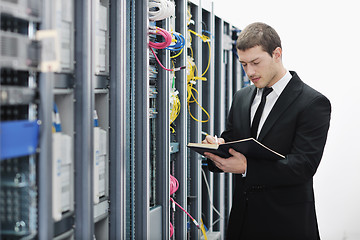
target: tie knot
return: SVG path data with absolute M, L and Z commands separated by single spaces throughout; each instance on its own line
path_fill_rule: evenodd
M 273 89 L 271 88 L 265 87 L 263 90 L 262 94 L 262 98 L 266 98 L 267 95 L 271 93 Z

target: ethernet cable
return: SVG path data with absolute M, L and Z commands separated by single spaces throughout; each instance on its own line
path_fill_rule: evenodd
M 202 173 L 206 186 L 209 198 L 209 201 L 212 209 L 219 215 L 219 219 L 215 221 L 212 225 L 216 225 L 214 224 L 221 219 L 223 219 L 223 217 L 220 212 L 216 209 L 211 200 L 212 193 L 211 193 L 208 181 L 207 180 L 205 172 L 202 168 L 201 171 L 202 169 Z
M 202 219 L 201 220 L 201 230 L 203 234 L 204 238 L 204 240 L 208 240 L 208 238 L 206 234 L 205 226 Z
M 169 46 L 172 42 L 172 37 L 170 33 L 164 29 L 163 29 L 159 27 L 154 27 L 156 28 L 150 27 L 149 32 L 151 34 L 159 35 L 163 36 L 165 41 L 163 42 L 155 42 L 149 41 L 149 46 L 156 49 L 163 49 Z
M 183 66 L 172 69 L 169 69 L 163 66 L 163 65 L 160 61 L 152 48 L 150 46 L 150 49 L 154 56 L 156 60 L 163 69 L 169 71 L 178 71 L 186 68 L 186 66 Z
M 61 132 L 62 130 L 60 116 L 57 105 L 54 101 L 53 108 L 52 120 L 53 120 L 52 132 Z
M 170 195 L 174 194 L 178 189 L 179 188 L 179 184 L 176 178 L 170 174 Z M 170 200 L 174 203 L 173 204 L 179 207 L 183 212 L 187 214 L 192 221 L 198 229 L 202 229 L 201 228 L 199 224 L 186 210 L 171 197 L 170 196 Z M 174 231 L 173 226 L 170 221 L 170 237 L 172 237 Z
M 154 29 L 155 28 L 150 28 L 149 33 L 163 36 L 165 40 L 164 42 L 155 42 L 149 41 L 149 47 L 154 56 L 156 60 L 163 69 L 169 71 L 178 71 L 186 68 L 186 66 L 182 66 L 177 68 L 171 69 L 169 69 L 163 66 L 163 65 L 158 58 L 153 49 L 153 48 L 158 49 L 163 49 L 169 46 L 172 42 L 172 37 L 170 33 L 164 29 L 157 27 Z
M 170 196 L 170 200 L 184 212 L 186 213 L 198 229 L 202 229 L 201 228 L 199 224 L 186 210 L 172 198 Z
M 210 120 L 210 116 L 206 110 L 201 106 L 197 99 L 199 95 L 198 91 L 197 90 L 194 86 L 196 84 L 196 80 L 208 81 L 207 80 L 204 76 L 207 72 L 209 70 L 211 59 L 211 48 L 210 41 L 211 41 L 209 37 L 203 34 L 201 35 L 194 31 L 190 29 L 188 29 L 188 34 L 189 44 L 188 49 L 190 50 L 191 56 L 188 60 L 188 67 L 189 71 L 187 77 L 187 90 L 188 94 L 187 99 L 187 106 L 190 117 L 196 121 L 204 123 L 209 121 Z M 200 77 L 198 73 L 197 67 L 193 60 L 193 50 L 191 46 L 192 39 L 191 34 L 192 34 L 199 37 L 202 41 L 207 43 L 208 45 L 209 54 L 208 63 L 206 68 L 204 72 L 203 72 Z M 190 104 L 192 103 L 196 103 L 206 115 L 208 119 L 204 120 L 200 120 L 193 116 L 190 109 Z M 191 22 L 191 14 L 189 10 L 188 11 L 188 15 L 189 17 L 188 26 Z
M 190 117 L 196 121 L 204 123 L 209 121 L 210 120 L 210 116 L 208 112 L 201 106 L 197 99 L 199 95 L 198 90 L 193 86 L 196 84 L 196 80 L 200 80 L 204 81 L 208 80 L 204 77 L 195 77 L 195 72 L 197 72 L 197 70 L 196 65 L 191 57 L 188 57 L 188 67 L 189 71 L 187 77 L 187 106 Z M 190 109 L 190 104 L 192 103 L 196 103 L 206 115 L 208 119 L 204 120 L 200 120 L 193 116 Z
M 172 37 L 173 35 L 175 39 L 171 40 L 176 43 L 173 45 L 169 45 L 169 46 L 165 48 L 172 51 L 179 51 L 183 49 L 185 45 L 185 39 L 181 34 L 176 32 L 172 32 Z
M 194 31 L 190 29 L 188 29 L 189 32 L 199 37 L 202 41 L 207 43 L 208 45 L 209 54 L 208 63 L 206 69 L 201 75 L 202 76 L 204 76 L 207 72 L 209 68 L 211 60 L 211 48 L 210 41 L 211 41 L 209 37 L 205 35 L 201 35 Z M 191 50 L 192 52 L 192 49 Z
M 149 0 L 148 7 L 149 5 L 149 20 L 154 21 L 159 21 L 170 17 L 175 15 L 175 3 L 167 0 Z

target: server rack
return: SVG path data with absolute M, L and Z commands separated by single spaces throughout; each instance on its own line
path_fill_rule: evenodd
M 174 72 L 163 71 L 153 59 L 148 47 L 151 22 L 148 18 L 149 6 L 148 1 L 117 1 L 109 0 L 77 1 L 69 0 L 63 1 L 35 1 L 1 2 L 1 45 L 13 44 L 2 39 L 18 39 L 18 54 L 14 59 L 13 52 L 1 52 L 1 125 L 5 127 L 7 115 L 16 110 L 26 120 L 35 122 L 34 129 L 38 128 L 36 151 L 20 158 L 1 159 L 1 211 L 9 207 L 3 202 L 14 197 L 9 195 L 6 169 L 25 162 L 27 166 L 21 165 L 27 172 L 30 185 L 26 191 L 33 201 L 25 207 L 30 216 L 25 228 L 20 220 L 17 224 L 18 233 L 5 231 L 7 226 L 2 218 L 0 231 L 1 235 L 43 239 L 134 239 L 147 237 L 151 239 L 170 239 L 170 222 L 175 230 L 172 239 L 203 239 L 203 235 L 186 214 L 171 204 L 170 197 L 178 203 L 200 223 L 203 219 L 209 239 L 224 239 L 225 227 L 231 203 L 232 179 L 230 174 L 214 174 L 208 171 L 205 159 L 187 149 L 187 142 L 200 142 L 204 137 L 202 132 L 219 135 L 223 129 L 232 95 L 237 89 L 247 84 L 233 48 L 238 30 L 218 16 L 214 14 L 212 2 L 203 0 L 175 0 L 175 17 L 160 21 L 154 24 L 169 31 L 174 30 L 184 36 L 188 44 L 190 34 L 192 52 L 186 47 L 182 54 L 171 60 L 174 55 L 167 50 L 158 50 L 157 55 L 166 68 L 177 66 L 186 66 L 191 56 L 198 70 L 193 90 L 198 92 L 197 99 L 198 104 L 190 103 L 188 111 L 189 69 Z M 170 128 L 171 103 L 174 88 L 178 93 L 182 109 Z M 170 196 L 170 174 L 179 181 L 179 189 Z M 45 50 L 49 43 L 54 46 L 47 49 L 56 56 L 54 61 L 44 61 L 50 52 Z M 53 126 L 59 124 L 62 131 L 53 130 Z M 62 156 L 60 149 L 65 149 L 66 156 Z
M 38 53 L 39 44 L 34 37 L 37 26 L 40 22 L 41 6 L 36 4 L 28 8 L 24 2 L 6 3 L 1 1 L 0 10 L 1 23 L 0 36 L 0 62 L 1 72 L 0 91 L 1 95 L 0 106 L 1 113 L 0 118 L 0 192 L 0 238 L 4 239 L 11 238 L 32 238 L 38 234 L 38 204 L 37 200 L 38 194 L 38 163 L 39 159 L 38 148 L 38 137 L 40 133 L 40 108 L 37 88 L 39 84 L 39 77 L 37 69 L 40 60 Z

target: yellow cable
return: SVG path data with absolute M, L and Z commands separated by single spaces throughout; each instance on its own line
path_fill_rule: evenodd
M 202 218 L 201 220 L 201 230 L 204 236 L 204 240 L 208 240 L 205 229 L 204 224 Z
M 201 106 L 193 94 L 192 91 L 195 91 L 197 94 L 198 96 L 198 91 L 194 88 L 193 87 L 188 85 L 188 96 L 189 94 L 188 98 L 187 105 L 189 113 L 190 116 L 196 121 L 204 123 L 209 121 L 210 120 L 210 116 L 208 112 Z M 192 103 L 195 102 L 207 116 L 207 119 L 205 120 L 200 120 L 194 117 L 191 112 L 190 107 L 190 103 Z M 191 99 L 191 95 L 193 98 L 192 102 Z
M 178 94 L 175 93 L 176 89 L 175 88 L 175 76 L 173 76 L 173 84 L 172 86 L 173 92 L 172 92 L 170 100 L 171 100 L 170 104 L 171 108 L 170 113 L 170 125 L 175 121 L 178 116 L 179 115 L 181 106 L 180 101 Z M 175 131 L 175 130 L 171 125 L 170 128 L 173 134 Z M 172 59 L 171 63 L 172 62 L 173 67 L 176 67 L 174 66 L 174 62 Z
M 188 18 L 187 25 L 190 25 L 191 20 L 192 16 L 192 15 L 188 7 L 187 11 L 188 15 L 187 16 Z
M 172 133 L 175 133 L 175 129 L 171 126 L 170 125 L 170 129 Z
M 190 49 L 191 56 L 193 59 L 194 52 L 193 54 L 193 50 L 190 46 L 189 50 Z
M 178 57 L 180 54 L 181 56 L 181 52 L 182 53 L 184 48 L 183 48 L 179 51 L 180 52 L 175 55 L 170 57 L 172 59 Z
M 202 74 L 201 76 L 204 76 L 207 72 L 210 66 L 211 58 L 211 50 L 210 39 L 209 37 L 205 35 L 201 35 L 194 31 L 190 29 L 188 29 L 189 32 L 197 36 L 202 39 L 202 41 L 207 43 L 208 44 L 209 54 L 208 62 L 207 66 L 205 70 Z M 192 58 L 193 56 L 193 51 L 191 47 L 189 47 L 191 52 Z M 191 38 L 191 35 L 190 36 Z
M 181 106 L 179 97 L 177 97 L 179 96 L 174 94 L 173 97 L 174 98 L 173 101 L 171 110 L 170 115 L 170 124 L 171 124 L 175 121 L 178 116 L 179 115 Z
M 208 70 L 210 65 L 211 57 L 211 48 L 209 40 L 207 43 L 208 44 L 209 52 L 208 64 L 206 69 L 203 73 L 202 76 L 204 76 Z
M 208 112 L 200 105 L 197 99 L 199 97 L 199 93 L 195 87 L 193 85 L 192 81 L 200 80 L 203 81 L 207 81 L 206 77 L 203 77 L 209 69 L 211 57 L 211 48 L 209 40 L 209 37 L 205 36 L 206 35 L 201 35 L 190 29 L 188 29 L 188 32 L 193 34 L 197 36 L 202 39 L 203 42 L 207 42 L 208 43 L 209 51 L 209 57 L 208 64 L 205 70 L 199 78 L 198 74 L 198 70 L 196 65 L 193 61 L 193 50 L 190 44 L 189 48 L 190 50 L 191 56 L 188 60 L 187 68 L 189 72 L 188 71 L 187 80 L 187 106 L 189 114 L 193 120 L 204 123 L 209 121 L 210 120 L 210 116 Z M 195 102 L 207 116 L 207 120 L 200 120 L 194 117 L 190 109 L 190 104 Z M 192 39 L 191 34 L 188 34 L 190 42 L 191 43 Z M 187 14 L 190 14 L 189 10 Z

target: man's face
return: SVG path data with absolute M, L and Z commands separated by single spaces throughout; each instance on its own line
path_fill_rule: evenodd
M 247 75 L 257 88 L 271 87 L 275 82 L 279 80 L 278 75 L 279 75 L 278 59 L 279 61 L 278 55 L 274 53 L 272 57 L 260 47 L 262 46 L 255 46 L 255 47 L 248 49 L 244 51 L 238 49 L 237 52 L 238 52 L 239 60 L 243 67 Z M 281 50 L 282 49 L 278 48 L 274 51 L 280 51 L 280 58 L 281 56 Z

